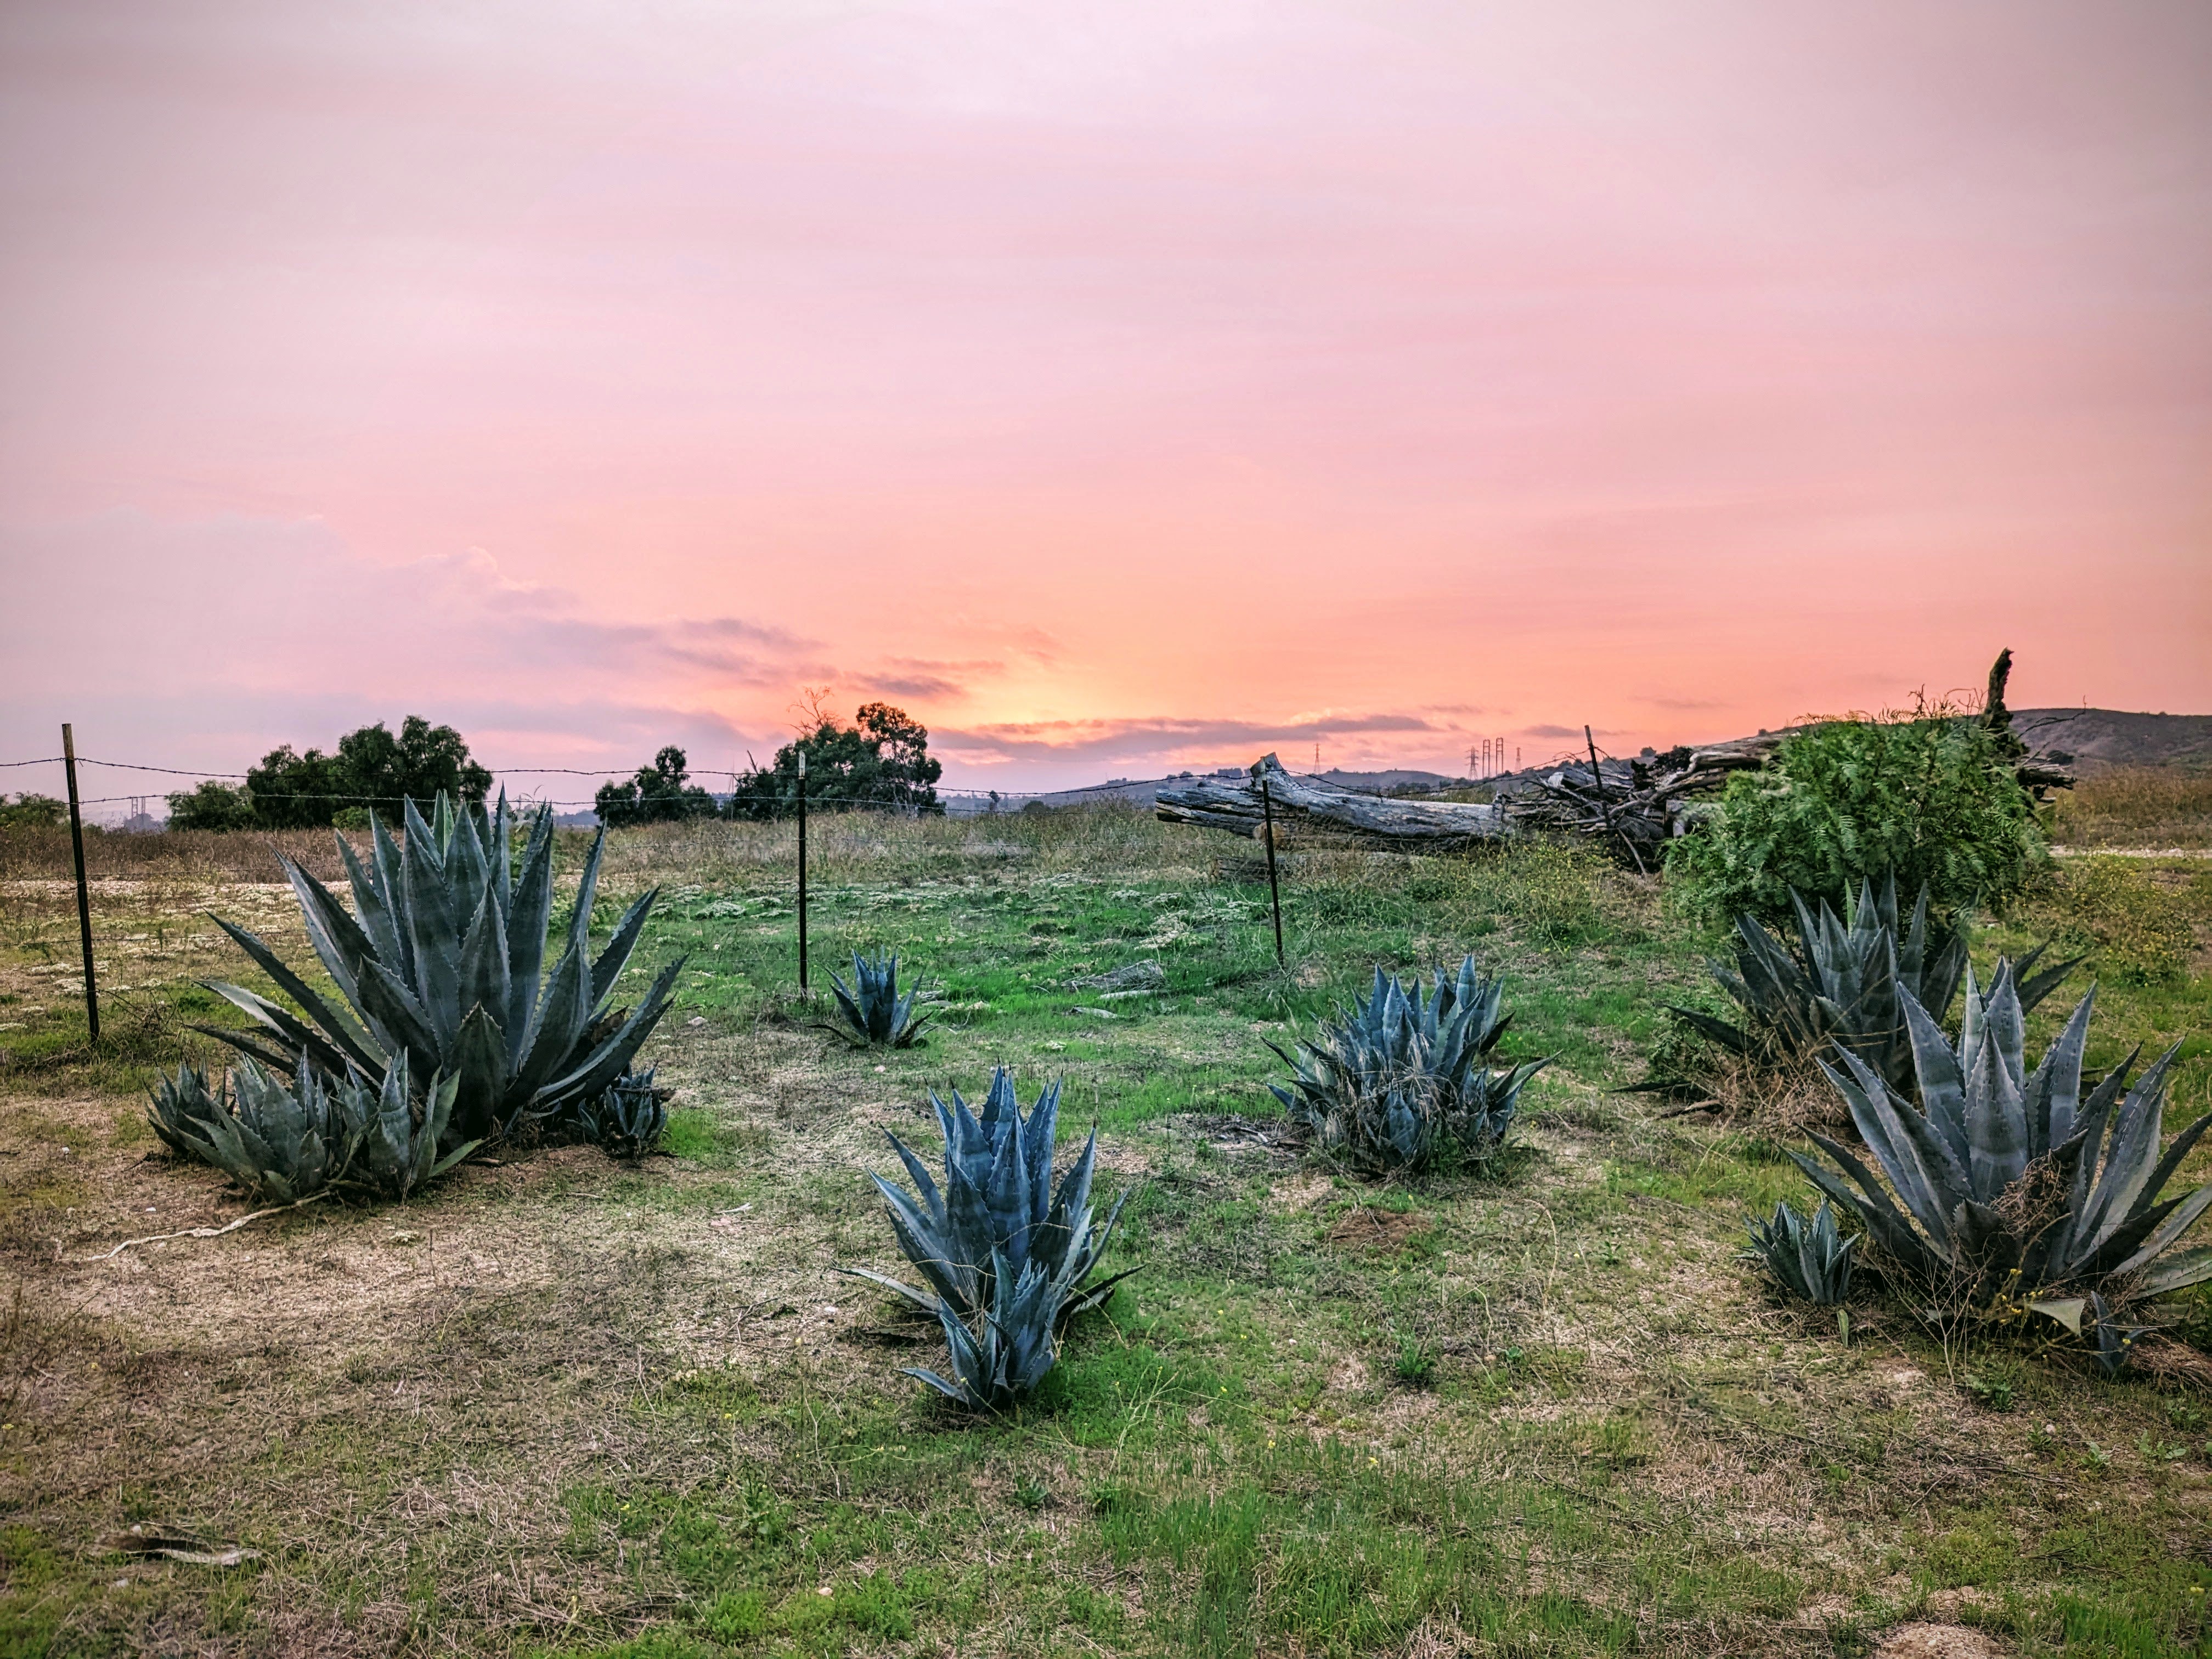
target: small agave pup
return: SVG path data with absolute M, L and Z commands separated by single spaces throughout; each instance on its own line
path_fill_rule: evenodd
M 459 1079 L 434 1075 L 418 1101 L 410 1082 L 408 1058 L 403 1051 L 379 1082 L 372 1084 L 356 1075 L 346 1085 L 349 1109 L 364 1127 L 350 1180 L 384 1196 L 401 1200 L 462 1160 L 481 1143 L 473 1139 L 444 1148 L 458 1093 Z
M 1853 1254 L 1859 1239 L 1841 1236 L 1831 1206 L 1824 1200 L 1809 1220 L 1797 1214 L 1787 1202 L 1779 1202 L 1771 1221 L 1763 1221 L 1755 1215 L 1747 1218 L 1747 1227 L 1753 1249 L 1749 1256 L 1765 1266 L 1776 1280 L 1792 1295 L 1818 1305 L 1838 1305 L 1848 1299 Z
M 832 973 L 834 992 L 845 1027 L 830 1027 L 864 1043 L 900 1048 L 915 1046 L 931 1014 L 914 1012 L 924 992 L 919 979 L 905 997 L 898 995 L 896 957 L 864 957 L 856 951 L 853 957 L 853 985 L 848 988 L 842 978 Z
M 1480 1162 L 1503 1147 L 1524 1084 L 1549 1060 L 1527 1062 L 1499 1073 L 1485 1063 L 1511 1021 L 1501 1012 L 1502 981 L 1482 978 L 1470 954 L 1450 977 L 1439 969 L 1425 999 L 1418 978 L 1401 984 L 1376 968 L 1370 995 L 1337 1013 L 1313 1038 L 1299 1043 L 1297 1059 L 1270 1043 L 1297 1073 L 1289 1088 L 1270 1085 L 1291 1121 L 1310 1133 L 1316 1149 L 1367 1173 L 1419 1170 L 1455 1159 Z
M 350 1103 L 312 1065 L 300 1064 L 289 1085 L 248 1059 L 210 1088 L 205 1073 L 184 1065 L 174 1079 L 163 1078 L 153 1092 L 149 1119 L 156 1133 L 173 1151 L 222 1170 L 256 1200 L 289 1205 L 323 1190 L 344 1176 L 361 1141 L 364 1127 L 348 1109 Z
M 1873 1247 L 1921 1289 L 1955 1306 L 2045 1313 L 2078 1332 L 2088 1310 L 2104 1333 L 2128 1306 L 2212 1280 L 2212 1247 L 2176 1248 L 2212 1202 L 2212 1182 L 2180 1198 L 2160 1200 L 2161 1192 L 2212 1121 L 2208 1113 L 2160 1153 L 2167 1075 L 2179 1043 L 2130 1087 L 2133 1054 L 2083 1098 L 2081 1070 L 2095 993 L 2087 995 L 2033 1073 L 2026 1067 L 2023 1014 L 2010 963 L 2001 961 L 1986 996 L 1968 976 L 1963 1028 L 1954 1051 L 1932 1016 L 1909 995 L 1903 997 L 1923 1109 L 1915 1109 L 1850 1050 L 1838 1050 L 1843 1069 L 1826 1067 L 1881 1173 L 1878 1177 L 1853 1151 L 1820 1135 L 1812 1137 L 1843 1173 L 1793 1153 L 1822 1192 L 1860 1217 Z
M 439 1146 L 456 1094 L 453 1079 L 434 1079 L 418 1109 L 409 1087 L 404 1054 L 376 1084 L 353 1072 L 334 1081 L 304 1055 L 295 1061 L 289 1085 L 250 1059 L 242 1059 L 228 1081 L 210 1088 L 205 1074 L 186 1065 L 155 1091 L 149 1117 L 156 1134 L 175 1152 L 224 1170 L 256 1198 L 289 1204 L 331 1187 L 360 1187 L 400 1200 L 464 1158 L 477 1143 L 467 1142 L 440 1156 Z
M 1096 1131 L 1054 1189 L 1052 1182 L 1059 1086 L 1048 1087 L 1024 1119 L 1009 1071 L 996 1071 L 979 1119 L 954 1091 L 951 1104 L 930 1094 L 945 1141 L 944 1184 L 941 1188 L 921 1158 L 893 1134 L 887 1136 L 915 1184 L 914 1195 L 871 1173 L 886 1203 L 900 1249 L 928 1284 L 923 1290 L 861 1267 L 840 1269 L 893 1291 L 939 1318 L 951 1350 L 952 1380 L 916 1367 L 908 1372 L 954 1400 L 981 1409 L 1002 1409 L 1034 1390 L 1055 1360 L 1060 1334 L 1076 1315 L 1103 1304 L 1127 1273 L 1086 1285 L 1084 1282 L 1101 1259 L 1128 1193 L 1120 1195 L 1101 1229 L 1093 1229 L 1090 1195 L 1097 1150 Z
M 478 1140 L 597 1098 L 627 1067 L 669 1005 L 683 958 L 669 963 L 625 1020 L 607 1018 L 615 985 L 637 941 L 658 890 L 633 903 L 596 959 L 588 955 L 588 936 L 605 831 L 586 860 L 565 941 L 550 977 L 543 975 L 552 905 L 553 826 L 550 807 L 535 817 L 517 875 L 509 873 L 513 823 L 503 795 L 489 819 L 479 807 L 457 815 L 441 794 L 429 823 L 407 801 L 399 843 L 371 816 L 372 859 L 365 867 L 342 835 L 337 839 L 355 898 L 351 912 L 317 879 L 289 859 L 282 860 L 304 915 L 308 937 L 343 1000 L 327 1002 L 255 934 L 218 919 L 218 923 L 307 1014 L 307 1018 L 237 985 L 210 984 L 278 1039 L 280 1046 L 217 1028 L 200 1028 L 277 1069 L 290 1072 L 300 1053 L 335 1076 L 354 1068 L 376 1081 L 404 1054 L 417 1083 L 442 1075 L 456 1086 L 449 1135 Z
M 601 1146 L 611 1157 L 635 1162 L 656 1148 L 667 1125 L 666 1103 L 675 1091 L 659 1087 L 655 1082 L 656 1067 L 647 1067 L 640 1073 L 627 1073 L 617 1079 L 596 1102 L 585 1103 L 578 1109 L 577 1121 L 586 1139 Z

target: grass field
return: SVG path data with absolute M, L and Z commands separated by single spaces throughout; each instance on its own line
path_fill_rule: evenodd
M 687 951 L 681 1003 L 647 1051 L 680 1089 L 665 1156 L 629 1169 L 589 1146 L 497 1154 L 402 1208 L 319 1205 L 214 1237 L 112 1247 L 244 1214 L 214 1171 L 155 1158 L 138 1091 L 154 1066 L 214 1046 L 185 1028 L 228 1012 L 193 981 L 252 975 L 205 912 L 246 921 L 307 960 L 289 897 L 252 837 L 154 837 L 94 849 L 107 1041 L 88 1049 L 76 994 L 74 896 L 38 846 L 0 847 L 0 1656 L 155 1653 L 1209 1655 L 1865 1654 L 1901 1621 L 1978 1628 L 2018 1656 L 2212 1654 L 2212 1396 L 2137 1376 L 2111 1383 L 2066 1352 L 1932 1336 L 1895 1304 L 1863 1297 L 1850 1329 L 1772 1301 L 1739 1259 L 1743 1211 L 1809 1190 L 1775 1136 L 1608 1091 L 1639 1078 L 1666 1000 L 1702 999 L 1704 939 L 1650 885 L 1554 848 L 1460 863 L 1313 853 L 1286 859 L 1286 971 L 1235 842 L 1109 811 L 961 823 L 817 822 L 817 986 L 850 947 L 893 947 L 944 992 L 928 1047 L 886 1055 L 843 1047 L 796 991 L 788 829 L 724 825 L 631 832 L 611 842 L 602 909 L 658 883 L 664 900 L 632 979 Z M 897 1368 L 933 1363 L 934 1337 L 836 1265 L 902 1266 L 860 1170 L 891 1167 L 884 1128 L 933 1145 L 927 1088 L 980 1093 L 994 1063 L 1066 1082 L 1064 1127 L 1100 1125 L 1105 1188 L 1136 1187 L 1109 1265 L 1139 1268 L 1019 1417 L 980 1424 L 940 1406 Z M 1517 1151 L 1486 1174 L 1389 1187 L 1351 1182 L 1272 1146 L 1271 1051 L 1382 967 L 1406 972 L 1470 951 L 1509 976 L 1512 1057 L 1559 1056 L 1531 1086 Z M 2168 1127 L 2212 1107 L 2206 866 L 2141 859 L 2141 887 L 2087 878 L 1982 932 L 1976 960 L 2057 930 L 2106 955 L 2092 1063 L 2186 1038 Z M 135 1525 L 258 1552 L 232 1568 L 118 1553 L 109 1541 Z M 1167 974 L 1160 995 L 1106 1000 L 1069 981 L 1149 957 Z M 2039 1010 L 2032 1053 L 2065 1012 Z

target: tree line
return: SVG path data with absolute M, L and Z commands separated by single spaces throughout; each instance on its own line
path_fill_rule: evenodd
M 755 764 L 734 777 L 731 792 L 720 797 L 691 781 L 684 750 L 668 744 L 629 779 L 603 785 L 595 794 L 594 811 L 610 828 L 708 817 L 759 820 L 782 817 L 796 808 L 800 756 L 805 757 L 807 799 L 822 810 L 890 805 L 926 815 L 943 812 L 935 787 L 943 767 L 928 751 L 928 730 L 903 710 L 879 701 L 861 704 L 850 725 L 813 706 L 805 727 L 764 766 Z M 365 826 L 372 811 L 390 822 L 410 798 L 424 811 L 440 793 L 466 804 L 482 805 L 494 780 L 455 728 L 409 714 L 396 735 L 380 720 L 343 735 L 331 751 L 283 744 L 268 752 L 241 783 L 210 780 L 168 797 L 171 829 L 226 830 Z M 37 805 L 13 814 L 0 810 L 0 823 L 49 821 L 40 797 Z
M 942 773 L 941 763 L 927 753 L 928 731 L 903 710 L 878 701 L 860 705 L 853 725 L 846 726 L 817 708 L 810 711 L 810 726 L 779 749 L 768 766 L 754 765 L 734 777 L 732 793 L 722 800 L 689 781 L 685 751 L 671 744 L 627 781 L 604 785 L 596 794 L 595 808 L 602 822 L 612 827 L 712 817 L 757 820 L 783 817 L 796 810 L 801 757 L 805 757 L 806 795 L 809 804 L 826 810 L 889 805 L 929 816 L 944 812 L 934 787 Z

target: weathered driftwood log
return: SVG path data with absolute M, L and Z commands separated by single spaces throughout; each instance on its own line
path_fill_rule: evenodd
M 1568 833 L 1598 837 L 1620 862 L 1644 871 L 1655 867 L 1663 842 L 1683 835 L 1703 810 L 1698 801 L 1718 793 L 1733 773 L 1765 768 L 1786 739 L 1817 724 L 1626 760 L 1574 758 L 1493 781 L 1494 805 L 1378 797 L 1288 774 L 1272 753 L 1255 769 L 1266 775 L 1279 839 L 1325 839 L 1400 851 L 1448 851 L 1524 834 Z M 1198 780 L 1160 792 L 1157 816 L 1164 820 L 1258 837 L 1264 816 L 1257 782 L 1248 778 Z M 2071 788 L 2075 781 L 2063 756 L 2034 753 L 2013 733 L 2003 699 L 2011 665 L 2008 650 L 1993 665 L 1982 714 L 1945 718 L 1978 719 L 1998 733 L 2021 786 L 2040 800 L 2050 787 Z
M 1395 846 L 1408 850 L 1443 851 L 1510 836 L 1513 829 L 1505 810 L 1491 805 L 1413 800 L 1362 793 L 1288 773 L 1272 752 L 1255 769 L 1265 776 L 1279 842 L 1320 834 L 1346 838 L 1366 845 Z M 1256 775 L 1234 780 L 1204 778 L 1160 791 L 1156 814 L 1163 820 L 1259 838 L 1264 813 Z

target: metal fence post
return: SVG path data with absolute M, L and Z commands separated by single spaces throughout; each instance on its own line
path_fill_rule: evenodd
M 1263 834 L 1266 848 L 1266 860 L 1271 896 L 1275 948 L 1279 969 L 1285 964 L 1285 956 L 1275 846 L 1273 825 L 1271 798 L 1261 763 L 1255 763 L 1251 769 L 1259 784 L 1263 810 Z
M 83 967 L 84 988 L 90 1042 L 98 1042 L 100 1027 L 86 871 L 72 726 L 64 722 L 62 731 Z
M 799 983 L 803 993 L 810 989 L 808 953 L 807 872 L 806 757 L 803 749 L 798 754 L 798 939 Z

